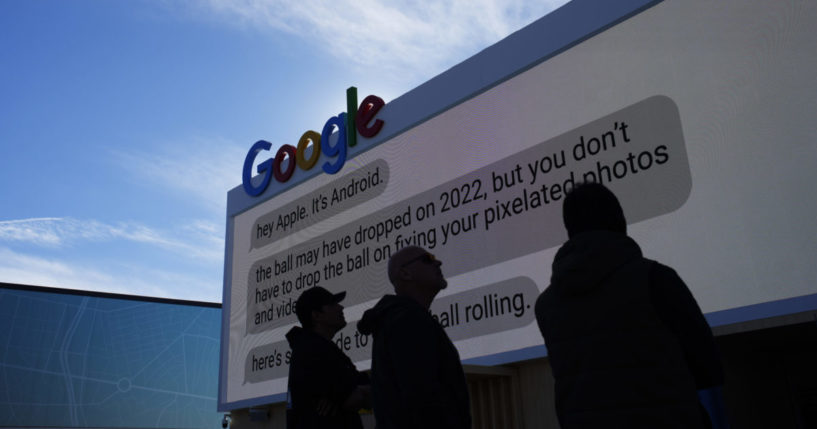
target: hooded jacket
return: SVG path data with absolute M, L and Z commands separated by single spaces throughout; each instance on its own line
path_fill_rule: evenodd
M 374 412 L 378 429 L 403 428 L 430 428 L 463 429 L 471 427 L 470 405 L 466 381 L 458 352 L 444 330 L 420 304 L 407 297 L 386 295 L 371 309 L 366 311 L 358 325 L 358 330 L 365 335 L 373 334 L 372 363 L 372 391 Z
M 295 326 L 285 335 L 292 350 L 288 383 L 291 406 L 287 413 L 287 428 L 292 429 L 319 429 L 326 428 L 363 429 L 361 419 L 356 410 L 343 410 L 342 405 L 359 384 L 368 384 L 368 378 L 365 373 L 359 372 L 349 358 L 331 341 L 311 331 Z M 332 410 L 326 415 L 319 415 L 317 410 L 320 400 L 331 404 Z
M 705 427 L 707 419 L 701 412 L 695 388 L 722 383 L 722 375 L 711 331 L 693 297 L 675 272 L 669 268 L 644 258 L 638 245 L 624 234 L 606 231 L 591 231 L 577 235 L 560 248 L 554 259 L 551 284 L 538 298 L 535 310 L 539 326 L 545 340 L 555 380 L 557 414 L 562 428 L 629 427 L 693 428 Z

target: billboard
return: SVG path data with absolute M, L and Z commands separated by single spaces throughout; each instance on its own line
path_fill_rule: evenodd
M 220 396 L 220 408 L 229 409 L 284 400 L 289 352 L 284 335 L 296 322 L 292 305 L 302 291 L 317 284 L 334 292 L 344 290 L 348 325 L 335 340 L 362 370 L 369 367 L 370 340 L 354 330 L 357 319 L 383 295 L 393 292 L 385 274 L 388 255 L 407 245 L 423 245 L 440 259 L 449 284 L 430 309 L 447 331 L 466 363 L 497 364 L 546 354 L 532 311 L 536 296 L 549 285 L 551 260 L 566 237 L 561 221 L 561 199 L 574 183 L 591 180 L 606 183 L 620 198 L 632 235 L 648 256 L 676 268 L 713 324 L 730 323 L 817 308 L 817 239 L 817 203 L 806 194 L 817 164 L 815 106 L 817 59 L 817 34 L 809 24 L 817 18 L 817 5 L 791 1 L 574 1 L 385 106 L 369 119 L 383 121 L 379 134 L 343 149 L 345 165 L 333 175 L 316 168 L 299 170 L 253 197 L 240 186 L 229 192 Z M 332 150 L 341 142 L 348 119 L 338 117 L 336 138 L 322 140 Z M 320 154 L 319 164 L 337 165 L 336 150 Z M 282 156 L 278 172 L 288 169 Z

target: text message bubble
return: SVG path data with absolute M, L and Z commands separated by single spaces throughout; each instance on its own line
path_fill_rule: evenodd
M 534 313 L 532 307 L 539 294 L 539 290 L 533 280 L 527 277 L 517 277 L 437 299 L 432 303 L 431 312 L 444 328 L 452 341 L 456 341 L 514 329 L 526 326 L 534 321 Z
M 389 172 L 388 164 L 383 159 L 378 159 L 282 207 L 260 217 L 254 222 L 251 233 L 251 248 L 259 248 L 357 205 L 374 198 L 381 194 L 388 184 Z
M 253 348 L 246 357 L 244 377 L 245 382 L 253 383 L 286 377 L 288 376 L 291 352 L 288 342 L 285 340 Z
M 526 326 L 534 321 L 534 314 L 532 306 L 540 292 L 532 279 L 525 277 L 517 277 L 503 281 L 436 299 L 431 306 L 430 313 L 445 329 L 447 334 L 452 341 L 456 341 L 514 329 Z M 291 350 L 286 340 L 253 348 L 245 360 L 245 381 L 252 383 L 286 377 L 290 362 Z M 371 337 L 356 331 L 357 320 L 347 324 L 335 337 L 333 341 L 354 363 L 371 358 Z
M 557 246 L 567 239 L 561 219 L 561 199 L 574 184 L 590 180 L 604 182 L 617 194 L 630 224 L 674 211 L 686 202 L 691 189 L 691 179 L 678 110 L 673 101 L 666 96 L 654 96 L 590 123 L 363 217 L 355 221 L 254 263 L 248 274 L 247 334 L 295 323 L 294 302 L 305 288 L 319 285 L 333 292 L 347 291 L 345 305 L 353 305 L 375 299 L 391 291 L 386 272 L 386 262 L 392 253 L 408 245 L 419 245 L 432 251 L 444 262 L 443 273 L 450 277 Z

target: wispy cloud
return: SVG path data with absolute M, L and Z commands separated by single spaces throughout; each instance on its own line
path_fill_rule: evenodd
M 114 292 L 125 292 L 126 289 L 114 282 L 112 277 L 86 267 L 78 267 L 74 264 L 60 262 L 50 259 L 17 252 L 4 247 L 0 247 L 0 277 L 4 282 L 69 288 L 78 289 Z
M 217 225 L 203 220 L 192 221 L 177 228 L 160 230 L 133 223 L 108 224 L 94 220 L 82 220 L 70 218 L 33 218 L 0 222 L 0 279 L 4 282 L 53 287 L 216 302 L 221 300 L 221 268 L 224 245 Z M 107 253 L 123 253 L 134 257 L 118 260 L 105 260 Z M 147 262 L 140 255 L 144 252 L 159 256 Z M 161 252 L 169 252 L 165 258 Z
M 219 139 L 190 138 L 184 141 L 171 142 L 156 152 L 118 151 L 111 153 L 117 163 L 140 181 L 149 183 L 162 189 L 168 189 L 186 197 L 207 208 L 214 217 L 222 218 L 226 212 L 226 196 L 228 191 L 238 185 L 241 181 L 240 167 L 243 163 L 247 148 L 246 144 L 238 144 L 227 140 Z
M 221 262 L 223 258 L 223 241 L 216 226 L 206 221 L 195 221 L 180 228 L 168 231 L 160 231 L 140 224 L 123 222 L 111 225 L 94 220 L 82 220 L 70 218 L 32 218 L 18 220 L 0 221 L 0 241 L 11 243 L 22 243 L 53 248 L 81 245 L 86 242 L 123 241 L 144 244 L 175 252 L 193 259 L 203 260 L 209 262 Z
M 60 245 L 63 241 L 63 235 L 53 227 L 61 223 L 62 219 L 58 218 L 31 218 L 27 219 L 4 221 L 0 221 L 0 240 L 7 241 L 27 242 L 37 245 L 55 246 Z
M 49 258 L 18 252 L 5 247 L 0 247 L 0 277 L 4 282 L 21 284 L 64 288 L 69 289 L 120 293 L 134 295 L 216 302 L 221 302 L 221 288 L 220 279 L 201 277 L 193 275 L 131 266 L 124 270 L 120 267 L 114 270 L 105 271 L 93 264 L 83 264 L 56 258 Z
M 210 0 L 207 4 L 210 10 L 225 20 L 288 33 L 324 47 L 327 53 L 364 67 L 383 72 L 399 74 L 409 81 L 418 77 L 430 78 L 564 4 L 567 0 L 534 1 L 530 0 L 445 0 L 429 2 L 412 1 L 398 2 L 366 2 L 351 0 L 337 0 L 330 2 L 319 0 L 286 1 L 282 0 Z

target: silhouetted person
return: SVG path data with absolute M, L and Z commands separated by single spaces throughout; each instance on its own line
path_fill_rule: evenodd
M 565 197 L 563 208 L 563 218 L 569 239 L 558 251 L 554 259 L 550 285 L 536 301 L 535 314 L 546 344 L 555 381 L 555 394 L 557 415 L 562 428 L 707 428 L 710 420 L 699 403 L 696 390 L 723 384 L 722 368 L 710 328 L 691 293 L 675 271 L 666 266 L 644 258 L 637 243 L 626 235 L 626 222 L 620 204 L 613 193 L 599 183 L 580 184 Z
M 358 325 L 358 330 L 365 335 L 373 334 L 372 365 L 372 388 L 374 413 L 378 429 L 405 428 L 409 429 L 428 428 L 464 429 L 471 427 L 470 403 L 465 377 L 458 352 L 442 327 L 429 313 L 431 303 L 438 292 L 448 285 L 440 270 L 441 262 L 423 248 L 411 246 L 401 249 L 389 259 L 388 274 L 396 295 L 386 295 L 371 309 L 366 311 Z
M 347 324 L 340 303 L 345 298 L 346 292 L 333 294 L 321 287 L 315 286 L 303 292 L 296 302 L 296 314 L 303 327 L 293 327 L 286 335 L 292 351 L 288 383 L 291 407 L 287 414 L 287 427 L 291 429 L 350 428 L 363 428 L 358 409 L 369 407 L 370 391 L 368 376 L 358 371 L 352 362 L 332 341 L 333 336 Z

